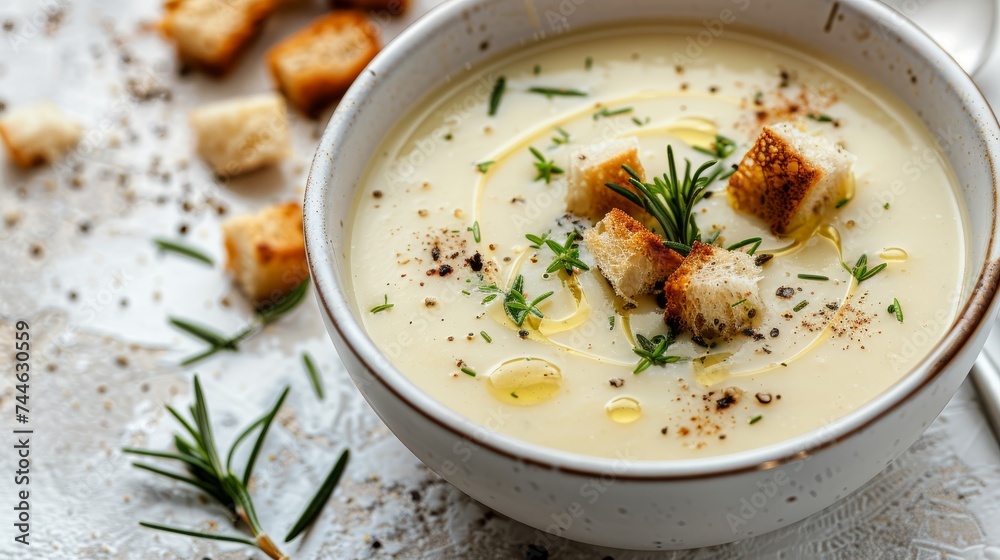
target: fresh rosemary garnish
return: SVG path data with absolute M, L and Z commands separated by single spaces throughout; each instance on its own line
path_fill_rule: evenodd
M 563 169 L 555 165 L 554 160 L 547 160 L 540 151 L 533 147 L 528 148 L 537 161 L 533 163 L 538 173 L 534 180 L 535 181 L 544 179 L 547 185 L 550 183 L 553 175 L 565 173 Z
M 492 343 L 492 339 L 490 335 L 486 332 L 481 330 L 480 334 L 483 339 L 488 343 Z
M 746 302 L 748 300 L 745 298 L 742 299 L 730 305 L 734 308 Z
M 490 96 L 490 99 L 488 115 L 491 116 L 495 115 L 499 107 L 501 100 L 506 88 L 506 81 L 505 76 L 500 76 L 496 81 Z
M 481 162 L 476 164 L 477 170 L 481 173 L 487 173 L 489 167 L 495 163 L 494 159 L 489 161 Z
M 472 377 L 476 377 L 477 373 L 473 370 L 467 367 L 462 367 L 461 370 L 464 373 Z
M 714 244 L 722 233 L 722 229 L 714 229 L 712 233 L 708 237 L 704 239 L 703 243 L 710 245 Z
M 297 307 L 304 299 L 309 287 L 310 279 L 306 278 L 303 282 L 269 306 L 256 311 L 254 318 L 248 326 L 234 335 L 228 337 L 208 327 L 183 319 L 175 317 L 168 317 L 169 324 L 209 344 L 209 348 L 200 353 L 184 359 L 179 365 L 186 366 L 192 364 L 221 351 L 238 351 L 239 343 L 260 331 L 265 326 L 276 321 Z
M 303 352 L 302 355 L 303 363 L 317 396 L 320 400 L 324 400 L 324 393 L 322 381 L 320 374 L 311 356 L 307 352 Z
M 483 305 L 495 299 L 500 295 L 504 295 L 503 305 L 505 313 L 517 327 L 521 327 L 528 316 L 533 315 L 538 318 L 545 317 L 537 307 L 542 301 L 551 296 L 555 292 L 549 291 L 528 302 L 523 292 L 524 277 L 519 274 L 513 282 L 509 291 L 505 292 L 493 284 L 483 284 L 478 287 L 480 292 L 487 294 L 482 301 Z
M 798 278 L 807 280 L 828 281 L 829 277 L 821 275 L 805 274 L 798 274 Z
M 481 243 L 481 235 L 480 228 L 478 220 L 473 222 L 472 226 L 467 228 L 467 231 L 471 231 L 473 233 L 474 239 L 476 243 Z
M 869 270 L 867 264 L 867 254 L 862 254 L 857 261 L 854 267 L 849 267 L 846 263 L 842 262 L 842 266 L 860 283 L 873 277 L 887 267 L 887 263 L 882 263 Z
M 890 203 L 888 202 L 886 202 L 883 206 L 884 209 L 887 210 L 890 208 Z
M 533 73 L 538 76 L 541 72 L 541 66 L 537 64 L 536 64 L 533 69 Z
M 583 97 L 587 96 L 587 93 L 579 90 L 558 88 L 543 87 L 535 86 L 537 87 L 532 87 L 527 90 L 530 93 L 545 95 L 549 99 L 556 96 L 560 96 Z
M 615 321 L 616 317 L 614 316 L 609 316 L 608 319 L 609 326 L 609 330 L 613 330 L 615 326 Z
M 663 367 L 667 364 L 681 361 L 683 357 L 666 355 L 665 352 L 674 341 L 673 333 L 668 331 L 667 335 L 656 335 L 649 339 L 640 334 L 636 334 L 635 337 L 638 343 L 637 347 L 633 348 L 633 352 L 641 358 L 633 372 L 634 375 L 642 372 L 654 365 Z
M 810 113 L 806 116 L 810 119 L 819 122 L 834 122 L 834 118 L 830 116 L 825 114 L 814 113 Z
M 152 241 L 162 250 L 172 252 L 204 263 L 210 266 L 214 266 L 214 260 L 204 252 L 188 245 L 165 239 L 157 238 Z
M 794 312 L 798 312 L 805 308 L 810 303 L 806 300 L 802 300 L 804 301 L 799 302 L 793 309 Z
M 554 144 L 558 145 L 567 144 L 570 138 L 570 134 L 561 127 L 556 127 L 556 130 L 559 136 L 554 136 L 551 138 Z
M 762 238 L 757 237 L 745 239 L 728 247 L 727 246 L 727 250 L 734 251 L 748 245 L 753 245 L 747 252 L 748 255 L 753 256 L 759 247 L 762 242 Z
M 672 147 L 668 146 L 667 150 L 669 173 L 665 173 L 660 177 L 654 177 L 653 183 L 643 183 L 635 171 L 626 165 L 621 166 L 630 175 L 629 183 L 637 189 L 637 193 L 613 183 L 607 183 L 606 186 L 637 205 L 641 206 L 655 218 L 663 230 L 663 236 L 666 241 L 681 244 L 689 248 L 694 242 L 702 238 L 694 216 L 694 207 L 704 196 L 710 179 L 701 175 L 716 162 L 708 161 L 701 165 L 692 176 L 690 161 L 685 160 L 685 170 L 682 182 L 678 177 Z
M 388 303 L 388 297 L 386 293 L 384 296 L 384 303 L 380 305 L 374 307 L 369 311 L 372 313 L 378 313 L 385 310 L 391 309 L 395 305 Z
M 711 145 L 709 150 L 701 147 L 695 146 L 694 149 L 698 151 L 721 160 L 726 158 L 733 154 L 736 148 L 736 145 L 734 141 L 721 135 L 716 135 L 715 140 Z
M 903 323 L 904 320 L 902 307 L 897 298 L 893 298 L 893 302 L 888 308 L 888 312 L 894 314 L 898 322 Z
M 283 391 L 272 408 L 237 435 L 223 463 L 217 447 L 206 402 L 199 378 L 194 376 L 194 403 L 191 407 L 191 420 L 187 419 L 168 404 L 167 409 L 183 427 L 182 433 L 173 435 L 177 453 L 125 448 L 123 452 L 135 455 L 174 460 L 184 464 L 187 474 L 164 470 L 144 463 L 133 463 L 135 467 L 191 485 L 219 502 L 234 516 L 248 526 L 253 538 L 208 533 L 147 522 L 140 522 L 140 526 L 183 535 L 255 546 L 270 558 L 277 560 L 288 558 L 277 546 L 262 527 L 247 487 L 257 458 L 262 448 L 269 429 L 288 393 L 288 387 Z M 345 450 L 329 476 L 294 526 L 285 541 L 289 541 L 315 521 L 335 487 L 347 463 L 349 452 Z M 234 472 L 233 463 L 235 453 L 243 441 L 259 430 L 241 478 Z
M 532 248 L 540 248 L 544 245 L 551 249 L 555 256 L 551 264 L 547 267 L 546 272 L 551 273 L 556 271 L 561 268 L 565 270 L 567 274 L 572 275 L 575 268 L 584 271 L 589 270 L 589 266 L 582 262 L 579 258 L 579 250 L 576 240 L 581 237 L 575 230 L 568 233 L 565 241 L 562 245 L 551 239 L 544 233 L 542 237 L 531 234 L 526 234 L 526 238 L 533 243 Z
M 593 58 L 588 56 L 585 60 L 585 69 L 590 70 L 592 69 L 593 63 Z
M 849 198 L 842 198 L 844 199 L 840 199 L 835 205 L 835 208 L 839 209 L 840 208 L 844 206 L 851 201 L 850 200 Z
M 763 419 L 762 415 L 759 415 L 755 416 L 748 421 L 749 425 L 752 425 L 758 422 Z
M 641 127 L 650 122 L 650 117 L 646 117 L 646 119 L 642 120 L 637 117 L 634 117 L 631 119 L 633 123 L 640 127 Z
M 593 120 L 597 120 L 602 117 L 606 118 L 618 115 L 629 113 L 633 111 L 633 107 L 623 107 L 616 109 L 610 109 L 605 107 L 599 111 L 593 114 Z

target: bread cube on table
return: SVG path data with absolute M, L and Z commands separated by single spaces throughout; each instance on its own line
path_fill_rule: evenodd
M 778 123 L 765 127 L 728 182 L 728 193 L 736 208 L 755 215 L 766 221 L 774 235 L 787 235 L 800 228 L 815 226 L 823 216 L 846 197 L 854 180 L 852 170 L 855 156 L 821 136 L 815 136 L 801 130 L 791 123 Z
M 605 217 L 584 233 L 584 240 L 587 248 L 593 255 L 603 275 L 608 279 L 619 296 L 631 303 L 640 295 L 652 292 L 681 264 L 683 256 L 665 246 L 662 239 L 623 211 L 614 208 Z
M 308 276 L 304 237 L 302 229 L 302 209 L 298 203 L 287 203 L 266 208 L 257 214 L 234 217 L 222 224 L 227 258 L 226 267 L 233 275 L 240 288 L 256 306 L 261 307 L 272 303 L 304 281 Z
M 181 59 L 212 74 L 224 74 L 230 70 L 240 54 L 257 34 L 265 21 L 277 7 L 279 0 L 166 0 L 165 5 L 165 14 L 159 26 L 163 34 L 174 42 Z
M 645 172 L 638 156 L 639 142 L 633 137 L 609 140 L 582 147 L 571 155 L 567 177 L 568 187 L 566 198 L 567 210 L 575 215 L 596 221 L 601 219 L 613 209 L 619 209 L 636 219 L 645 220 L 648 216 L 644 209 L 618 194 L 605 185 L 611 182 L 636 193 L 636 190 L 629 182 L 630 176 L 621 166 L 626 165 L 635 171 L 641 180 L 645 181 Z
M 222 101 L 202 106 L 191 112 L 190 121 L 196 141 L 198 154 L 209 163 L 215 173 L 222 176 L 233 176 L 279 162 L 290 154 L 291 148 L 287 113 L 284 100 L 278 94 L 263 94 Z
M 761 268 L 755 264 L 753 257 L 744 252 L 729 250 L 695 241 L 691 250 L 680 265 L 670 276 L 664 286 L 666 302 L 665 321 L 676 331 L 689 331 L 694 335 L 705 339 L 730 338 L 748 328 L 752 328 L 764 310 L 764 304 L 759 293 L 758 283 L 761 279 Z
M 78 143 L 82 132 L 80 125 L 68 117 L 52 103 L 44 102 L 12 109 L 0 119 L 0 134 L 14 163 L 25 168 L 56 161 Z
M 330 13 L 321 17 L 275 46 L 267 55 L 267 61 L 270 72 L 282 93 L 305 114 L 313 115 L 343 95 L 369 62 L 373 59 L 380 49 L 380 40 L 377 28 L 370 23 L 364 12 L 355 10 L 345 10 Z

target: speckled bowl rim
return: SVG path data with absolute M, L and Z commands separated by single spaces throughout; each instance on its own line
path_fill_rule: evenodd
M 995 244 L 997 231 L 997 156 L 1000 151 L 1000 125 L 972 78 L 925 33 L 906 19 L 894 30 L 907 47 L 927 60 L 942 60 L 937 70 L 946 83 L 969 94 L 965 110 L 979 117 L 980 136 L 988 143 L 984 150 L 993 173 L 992 227 L 982 268 L 975 272 L 977 281 L 948 333 L 911 371 L 883 393 L 852 412 L 824 426 L 795 437 L 753 450 L 695 459 L 622 461 L 553 449 L 496 432 L 483 439 L 481 425 L 453 411 L 424 392 L 385 359 L 356 318 L 331 263 L 338 248 L 332 246 L 329 228 L 344 226 L 331 221 L 327 177 L 332 176 L 339 147 L 350 137 L 352 127 L 363 126 L 363 115 L 357 108 L 367 89 L 356 82 L 346 94 L 325 129 L 311 167 L 304 199 L 304 225 L 307 253 L 319 302 L 336 335 L 375 379 L 404 404 L 458 438 L 467 439 L 498 454 L 531 465 L 585 477 L 601 476 L 613 469 L 616 479 L 649 481 L 710 478 L 769 468 L 807 457 L 858 434 L 919 393 L 941 375 L 983 327 L 986 319 L 994 316 L 997 288 L 1000 283 L 1000 262 Z M 498 0 L 449 0 L 429 11 L 386 46 L 365 71 L 379 77 L 407 58 L 409 51 L 430 35 L 441 32 L 462 19 L 460 13 Z M 838 3 L 875 22 L 890 19 L 896 13 L 877 1 L 843 0 Z

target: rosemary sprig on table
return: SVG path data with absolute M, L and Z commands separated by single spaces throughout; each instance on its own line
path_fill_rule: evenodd
M 882 263 L 871 269 L 868 268 L 867 263 L 868 263 L 867 254 L 862 254 L 853 267 L 849 267 L 846 263 L 842 262 L 842 266 L 846 270 L 860 283 L 871 278 L 883 270 L 888 266 L 887 263 Z
M 159 249 L 175 253 L 204 263 L 210 266 L 214 266 L 214 260 L 204 252 L 189 245 L 178 242 L 160 238 L 156 238 L 152 240 Z
M 632 351 L 641 358 L 633 372 L 634 375 L 642 372 L 654 365 L 662 367 L 670 363 L 675 363 L 684 359 L 680 356 L 666 355 L 666 351 L 675 340 L 672 333 L 668 331 L 667 335 L 656 335 L 649 339 L 638 333 L 635 337 L 638 344 Z
M 545 87 L 536 86 L 534 87 L 530 87 L 527 91 L 530 93 L 540 94 L 545 96 L 550 99 L 556 96 L 583 97 L 587 96 L 587 93 L 579 90 L 572 89 Z
M 684 246 L 689 249 L 693 242 L 702 238 L 694 216 L 694 206 L 704 197 L 710 179 L 702 174 L 717 162 L 713 161 L 704 162 L 692 175 L 690 161 L 685 160 L 685 169 L 682 181 L 678 176 L 672 147 L 668 145 L 667 152 L 669 172 L 654 178 L 652 183 L 645 183 L 634 170 L 626 165 L 621 166 L 630 177 L 628 182 L 637 189 L 637 193 L 613 183 L 607 183 L 606 186 L 635 204 L 642 207 L 654 217 L 661 226 L 666 241 Z
M 537 171 L 537 175 L 533 181 L 544 180 L 546 184 L 550 183 L 553 175 L 565 173 L 563 169 L 555 165 L 554 160 L 549 160 L 537 149 L 533 147 L 528 148 L 537 161 L 533 163 Z
M 583 262 L 579 259 L 579 250 L 576 240 L 581 237 L 575 230 L 567 234 L 566 241 L 562 245 L 551 239 L 545 233 L 541 236 L 530 234 L 526 234 L 526 238 L 533 243 L 530 247 L 539 248 L 546 246 L 556 255 L 551 264 L 547 267 L 546 272 L 552 273 L 562 268 L 569 275 L 573 274 L 574 268 L 584 271 L 590 270 L 588 265 Z
M 555 292 L 549 291 L 535 298 L 529 302 L 524 294 L 523 288 L 524 280 L 523 275 L 519 274 L 513 282 L 509 291 L 505 292 L 494 284 L 482 284 L 477 289 L 482 293 L 487 294 L 481 302 L 486 304 L 500 296 L 504 295 L 503 306 L 506 314 L 516 326 L 521 327 L 530 314 L 538 318 L 544 318 L 543 314 L 537 307 L 542 301 L 551 296 Z
M 277 560 L 287 559 L 261 525 L 251 496 L 247 488 L 254 466 L 270 427 L 288 393 L 288 387 L 283 391 L 272 408 L 237 435 L 223 462 L 217 447 L 206 402 L 199 378 L 194 376 L 194 402 L 190 409 L 192 418 L 188 419 L 168 404 L 167 409 L 184 429 L 173 437 L 177 453 L 128 448 L 122 451 L 130 454 L 178 461 L 185 466 L 187 474 L 164 470 L 144 463 L 134 463 L 135 467 L 188 484 L 212 497 L 249 528 L 253 539 L 243 537 L 202 532 L 155 523 L 140 522 L 140 526 L 183 535 L 255 546 L 270 558 Z M 336 486 L 349 458 L 349 451 L 345 450 L 284 541 L 288 542 L 315 521 Z M 233 467 L 235 453 L 241 444 L 257 430 L 258 434 L 241 477 L 237 476 Z
M 231 336 L 226 336 L 208 327 L 185 319 L 174 317 L 169 317 L 170 324 L 192 336 L 206 342 L 209 346 L 205 351 L 187 358 L 180 363 L 183 367 L 207 358 L 221 351 L 238 351 L 238 346 L 242 341 L 259 332 L 264 326 L 277 321 L 297 307 L 303 300 L 308 290 L 310 281 L 308 277 L 306 279 L 271 305 L 256 312 L 253 320 L 246 328 Z

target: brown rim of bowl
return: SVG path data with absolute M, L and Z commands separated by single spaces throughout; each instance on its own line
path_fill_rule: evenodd
M 845 440 L 866 429 L 895 410 L 940 377 L 948 365 L 986 325 L 984 320 L 997 305 L 997 290 L 1000 285 L 1000 258 L 990 261 L 996 243 L 998 182 L 997 171 L 992 157 L 987 158 L 993 176 L 991 229 L 983 264 L 968 300 L 958 313 L 950 329 L 909 373 L 896 382 L 895 386 L 917 371 L 926 367 L 927 371 L 922 381 L 904 394 L 899 395 L 861 424 L 800 450 L 747 466 L 723 468 L 702 473 L 656 475 L 616 473 L 615 478 L 619 480 L 646 481 L 689 480 L 708 479 L 769 469 L 808 457 Z M 394 396 L 420 415 L 458 437 L 471 441 L 489 451 L 525 464 L 584 477 L 604 476 L 607 472 L 560 465 L 521 455 L 453 426 L 425 410 L 388 382 L 354 345 L 331 308 L 322 289 L 327 287 L 325 282 L 314 282 L 318 299 L 331 324 L 344 344 L 373 377 Z M 310 268 L 315 278 L 314 253 L 328 246 L 326 234 L 327 217 L 323 212 L 316 227 L 305 227 L 306 250 Z M 833 9 L 848 4 L 871 19 L 871 10 L 891 10 L 878 3 L 867 3 L 856 0 L 834 2 Z M 961 70 L 957 63 L 921 30 L 911 23 L 903 23 L 907 31 L 922 36 L 928 48 L 936 49 L 950 61 L 951 70 Z M 305 224 L 310 224 L 310 194 L 315 189 L 325 189 L 325 185 L 313 184 L 311 167 L 306 188 L 304 218 Z M 550 451 L 594 461 L 611 461 L 604 457 L 585 455 L 538 446 Z M 313 167 L 320 158 L 331 159 L 328 153 L 322 151 L 329 126 L 313 159 Z M 450 1 L 431 10 L 417 22 L 426 23 L 429 15 L 436 15 L 454 3 Z M 976 92 L 985 106 L 989 107 L 977 85 L 969 78 L 966 85 Z M 352 92 L 359 90 L 353 86 L 340 107 L 353 107 Z M 310 231 L 317 231 L 319 247 L 312 247 Z M 863 412 L 863 407 L 835 420 L 842 421 Z M 348 311 L 356 329 L 365 333 L 359 321 Z M 991 110 L 989 116 L 995 131 L 1000 125 Z M 502 436 L 529 446 L 536 445 L 510 436 Z M 799 437 L 814 435 L 823 428 L 808 431 Z M 704 460 L 732 457 L 736 454 L 708 457 Z M 457 415 L 471 425 L 475 422 Z M 414 383 L 414 391 L 422 392 Z M 367 340 L 377 350 L 373 340 Z M 338 289 L 340 283 L 333 279 Z M 910 47 L 918 50 L 914 43 Z M 785 442 L 771 444 L 777 446 Z

